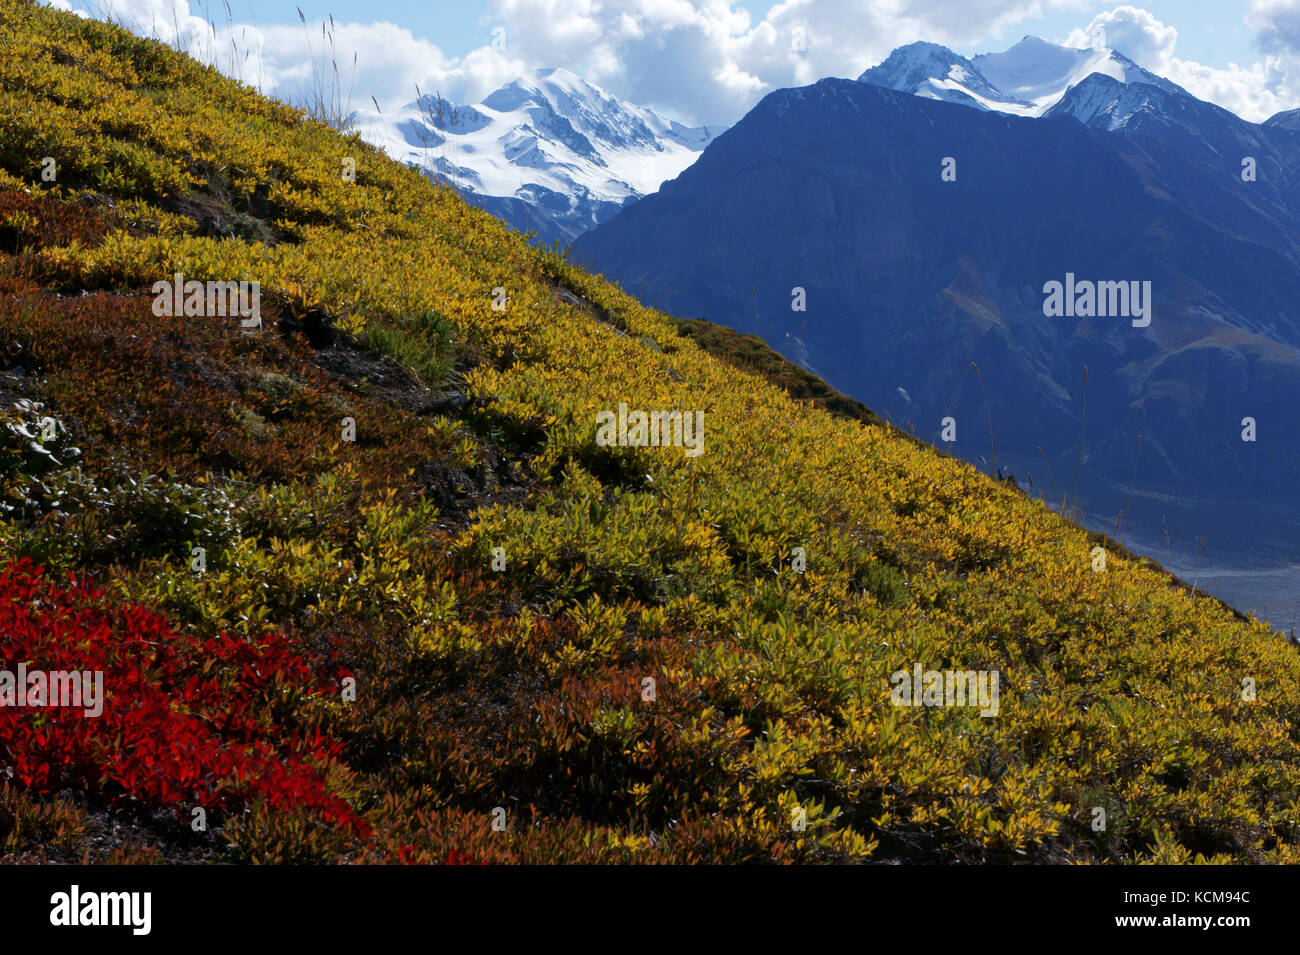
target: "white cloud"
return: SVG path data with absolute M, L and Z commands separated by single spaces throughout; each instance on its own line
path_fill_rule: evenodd
M 373 93 L 385 110 L 410 101 L 416 89 L 438 91 L 458 102 L 474 102 L 522 73 L 548 66 L 563 66 L 625 98 L 690 123 L 731 124 L 768 92 L 781 87 L 804 85 L 828 76 L 854 77 L 904 43 L 922 39 L 962 47 L 986 40 L 1049 8 L 1079 7 L 1083 0 L 781 0 L 758 22 L 735 0 L 486 0 L 490 11 L 482 26 L 503 28 L 501 49 L 489 43 L 460 57 L 448 57 L 433 43 L 392 22 L 335 22 L 332 48 L 319 23 L 260 26 L 210 22 L 191 11 L 201 9 L 195 0 L 73 0 L 77 5 L 174 44 L 267 92 L 293 100 L 322 77 L 333 86 L 332 52 L 344 96 L 351 85 L 353 107 L 365 106 Z M 1092 46 L 1103 32 L 1106 43 L 1197 95 L 1256 121 L 1300 103 L 1300 0 L 1253 0 L 1245 22 L 1256 32 L 1262 60 L 1247 66 L 1210 67 L 1176 57 L 1177 30 L 1140 8 L 1126 4 L 1102 13 L 1066 39 L 1074 46 Z M 62 9 L 69 0 L 51 0 Z
M 1076 5 L 1080 0 L 781 0 L 758 22 L 735 0 L 487 0 L 491 13 L 485 25 L 504 27 L 504 50 L 487 45 L 460 57 L 446 57 L 436 45 L 390 23 L 335 22 L 333 51 L 346 92 L 356 55 L 353 106 L 360 106 L 373 93 L 386 109 L 411 100 L 416 84 L 463 102 L 476 100 L 523 72 L 561 64 L 633 102 L 655 107 L 683 121 L 731 124 L 767 92 L 832 76 L 853 77 L 884 58 L 896 46 L 922 38 L 959 46 L 1048 7 Z M 333 82 L 329 43 L 320 36 L 320 23 L 260 26 L 206 22 L 195 0 L 73 0 L 97 16 L 113 19 L 140 33 L 178 44 L 190 53 L 273 94 L 291 97 L 300 86 L 313 84 L 312 58 Z
M 1117 50 L 1148 70 L 1160 74 L 1172 60 L 1177 37 L 1176 29 L 1162 23 L 1146 10 L 1126 5 L 1097 15 L 1084 30 L 1074 30 L 1066 40 L 1067 45 L 1082 48 L 1102 46 Z
M 387 22 L 297 22 L 275 25 L 216 22 L 194 12 L 200 7 L 185 0 L 82 0 L 77 5 L 95 17 L 120 24 L 138 35 L 156 38 L 266 92 L 297 103 L 319 91 L 331 96 L 337 90 L 340 100 L 354 108 L 369 107 L 372 94 L 386 110 L 414 100 L 417 84 L 423 92 L 443 91 L 444 95 L 480 98 L 527 70 L 530 65 L 486 45 L 460 58 L 447 58 L 434 43 L 414 36 L 407 28 Z M 50 5 L 64 10 L 69 0 L 55 0 Z
M 1075 30 L 1061 42 L 1078 47 L 1102 45 L 1118 50 L 1145 68 L 1180 85 L 1199 98 L 1225 108 L 1249 120 L 1259 122 L 1278 112 L 1300 105 L 1300 5 L 1300 0 L 1254 0 L 1245 22 L 1256 32 L 1257 44 L 1265 55 L 1262 61 L 1244 67 L 1232 62 L 1225 67 L 1213 67 L 1175 57 L 1177 31 L 1142 8 L 1124 5 L 1096 15 L 1086 27 Z
M 1300 92 L 1293 81 L 1274 64 L 1256 63 L 1244 68 L 1232 63 L 1226 68 L 1214 68 L 1188 61 L 1176 60 L 1166 76 L 1199 98 L 1223 107 L 1252 122 L 1261 122 L 1276 113 L 1300 105 Z M 1293 77 L 1296 73 L 1293 65 L 1289 71 Z
M 489 0 L 498 18 L 509 24 L 512 49 L 528 62 L 539 65 L 561 63 L 623 97 L 694 122 L 733 122 L 766 93 L 781 87 L 804 85 L 828 76 L 855 77 L 902 44 L 923 39 L 955 45 L 967 44 L 1046 8 L 1076 6 L 1081 0 L 781 0 L 758 22 L 732 0 Z
M 1265 53 L 1280 54 L 1300 54 L 1300 3 L 1295 0 L 1252 0 L 1246 19 L 1247 24 L 1255 31 L 1257 44 Z

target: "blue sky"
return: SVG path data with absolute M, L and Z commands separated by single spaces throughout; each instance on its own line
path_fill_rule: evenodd
M 1089 30 L 1105 24 L 1107 43 L 1200 96 L 1258 122 L 1280 109 L 1300 106 L 1300 0 L 1140 0 L 1131 4 L 1070 0 L 693 0 L 229 0 L 240 48 L 252 53 L 240 67 L 241 78 L 281 95 L 310 76 L 311 54 L 320 55 L 319 20 L 333 15 L 341 63 L 358 57 L 354 91 L 361 102 L 373 95 L 386 107 L 411 100 L 416 84 L 463 102 L 474 101 L 523 72 L 560 65 L 619 95 L 683 121 L 716 125 L 734 122 L 766 92 L 831 76 L 854 76 L 883 59 L 895 46 L 921 39 L 943 43 L 966 55 L 1005 49 L 1027 33 L 1088 46 Z M 219 0 L 49 0 L 55 5 L 110 12 L 119 20 L 165 39 L 172 22 L 191 24 L 183 44 L 201 56 L 209 19 L 221 26 L 227 18 Z M 298 6 L 314 25 L 314 45 L 298 20 Z
M 334 15 L 336 19 L 387 19 L 409 26 L 413 32 L 431 40 L 449 54 L 460 56 L 490 41 L 490 27 L 504 21 L 494 14 L 487 0 L 369 0 L 365 2 L 333 0 L 306 0 L 297 4 L 272 0 L 236 0 L 231 8 L 251 19 L 259 12 L 263 20 L 294 20 L 296 5 L 312 20 Z M 1135 4 L 1178 30 L 1179 55 L 1208 65 L 1223 67 L 1232 62 L 1244 64 L 1259 56 L 1252 46 L 1253 33 L 1245 26 L 1246 3 L 1223 0 L 1152 0 Z M 1027 32 L 1058 40 L 1089 21 L 1094 14 L 1120 5 L 1097 0 L 1025 17 L 1016 29 L 992 32 L 985 37 L 993 46 L 976 41 L 953 48 L 966 55 L 992 51 L 999 41 L 1014 41 Z M 767 0 L 744 0 L 734 5 L 747 10 L 756 23 L 776 4 Z

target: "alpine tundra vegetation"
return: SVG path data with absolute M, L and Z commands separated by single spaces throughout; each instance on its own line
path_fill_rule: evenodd
M 1300 861 L 1300 658 L 1287 642 L 1106 539 L 1065 521 L 1015 488 L 891 429 L 746 337 L 656 313 L 404 166 L 159 44 L 24 0 L 0 1 L 0 665 L 103 674 L 102 712 L 0 707 L 0 842 L 5 860 L 341 862 Z M 710 432 L 702 449 L 598 442 L 597 415 L 621 406 L 704 414 Z M 262 328 L 246 331 L 237 316 L 153 313 L 154 286 L 179 274 L 195 282 L 258 283 Z M 893 705 L 891 674 L 916 670 L 988 675 L 991 706 Z

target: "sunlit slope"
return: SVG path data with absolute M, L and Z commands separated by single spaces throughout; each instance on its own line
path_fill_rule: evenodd
M 319 729 L 339 746 L 304 758 L 363 822 L 248 800 L 240 785 L 207 781 L 211 829 L 192 831 L 193 780 L 181 773 L 180 794 L 69 765 L 60 783 L 0 790 L 0 832 L 9 856 L 442 861 L 452 852 L 485 861 L 1026 860 L 1297 860 L 1300 663 L 1288 644 L 969 467 L 890 430 L 793 400 L 762 376 L 706 354 L 670 320 L 523 239 L 415 173 L 150 41 L 29 4 L 0 0 L 0 394 L 5 404 L 2 547 L 7 558 L 31 557 L 54 578 L 91 577 L 116 601 L 142 603 L 194 638 L 238 637 L 261 649 L 283 634 L 327 689 L 266 698 L 267 725 Z M 263 330 L 245 333 L 237 317 L 156 317 L 152 286 L 179 273 L 186 279 L 260 282 Z M 893 706 L 890 674 L 916 667 L 997 672 L 1001 691 L 996 716 L 966 706 Z M 602 446 L 596 416 L 619 408 L 703 412 L 703 448 Z M 1 723 L 0 754 L 30 744 L 19 724 Z M 108 708 L 132 706 L 109 681 Z

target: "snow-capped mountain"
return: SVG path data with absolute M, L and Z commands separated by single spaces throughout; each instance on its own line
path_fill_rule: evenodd
M 359 111 L 352 116 L 359 134 L 397 159 L 419 166 L 452 184 L 468 198 L 522 230 L 534 230 L 544 244 L 559 238 L 564 244 L 610 217 L 627 203 L 652 193 L 691 164 L 719 130 L 683 126 L 648 108 L 632 105 L 562 69 L 545 69 L 501 87 L 476 105 L 455 105 L 436 95 L 424 95 L 395 112 Z
M 885 61 L 860 75 L 860 81 L 928 98 L 1021 116 L 1040 117 L 1059 102 L 1067 91 L 1092 74 L 1103 74 L 1125 85 L 1146 84 L 1174 94 L 1189 95 L 1179 86 L 1140 67 L 1118 51 L 1107 48 L 1073 49 L 1029 35 L 1003 53 L 981 54 L 969 60 L 938 44 L 915 43 L 895 49 Z
M 1027 116 L 1034 105 L 1011 97 L 992 85 L 972 61 L 939 44 L 924 42 L 916 42 L 896 49 L 880 64 L 864 72 L 858 79 L 863 82 L 932 99 Z
M 1071 116 L 1085 125 L 1112 131 L 1125 127 L 1140 113 L 1145 113 L 1165 120 L 1194 103 L 1199 107 L 1208 105 L 1192 98 L 1171 93 L 1148 83 L 1126 83 L 1103 74 L 1088 75 L 1079 83 L 1074 85 L 1043 115 L 1050 116 Z

